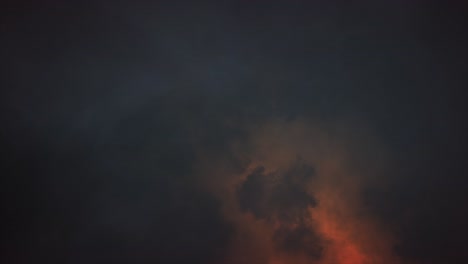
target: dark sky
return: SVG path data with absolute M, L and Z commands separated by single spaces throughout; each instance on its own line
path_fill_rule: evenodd
M 468 67 L 468 9 L 464 1 L 246 1 L 191 4 L 169 1 L 94 1 L 2 1 L 0 8 L 0 149 L 3 155 L 1 166 L 1 263 L 93 263 L 314 264 L 409 264 L 468 263 L 468 186 L 466 94 Z

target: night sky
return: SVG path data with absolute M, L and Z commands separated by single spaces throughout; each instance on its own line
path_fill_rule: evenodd
M 466 120 L 468 76 L 468 7 L 465 1 L 247 1 L 188 4 L 176 1 L 2 1 L 0 5 L 0 113 L 1 263 L 52 263 L 89 264 L 100 263 L 303 264 L 468 264 L 468 128 Z

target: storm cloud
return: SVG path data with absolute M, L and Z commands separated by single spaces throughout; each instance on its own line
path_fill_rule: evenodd
M 269 1 L 184 4 L 173 1 L 75 1 L 59 2 L 5 1 L 0 15 L 0 130 L 2 218 L 1 263 L 108 263 L 325 264 L 468 263 L 467 157 L 466 88 L 467 61 L 466 6 L 460 3 L 366 1 L 351 3 Z
M 317 203 L 316 199 L 308 193 L 305 187 L 314 173 L 313 168 L 299 162 L 291 168 L 284 172 L 275 172 L 265 175 L 262 167 L 256 168 L 239 187 L 237 194 L 240 206 L 243 211 L 251 212 L 257 218 L 264 219 L 277 227 L 272 237 L 279 249 L 294 253 L 302 251 L 311 256 L 319 257 L 321 253 L 322 247 L 319 235 L 314 230 L 310 229 L 306 222 L 311 221 L 308 211 L 309 207 L 315 207 Z

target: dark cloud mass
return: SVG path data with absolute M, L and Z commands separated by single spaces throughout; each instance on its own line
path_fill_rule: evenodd
M 427 264 L 468 263 L 468 185 L 466 95 L 468 65 L 467 6 L 463 1 L 247 1 L 186 4 L 178 1 L 95 1 L 3 1 L 0 5 L 0 150 L 1 233 L 0 263 L 91 263 L 318 264 Z
M 315 231 L 309 228 L 306 222 L 311 221 L 308 211 L 309 207 L 315 207 L 317 203 L 316 199 L 306 191 L 306 187 L 314 173 L 313 168 L 299 162 L 285 172 L 273 172 L 266 175 L 263 167 L 256 168 L 247 178 L 242 184 L 237 191 L 240 206 L 243 211 L 251 212 L 256 218 L 263 219 L 271 224 L 276 226 L 273 238 L 279 249 L 287 252 L 294 253 L 301 252 L 316 258 L 320 257 L 322 245 L 321 239 Z
M 243 210 L 252 212 L 256 217 L 265 219 L 274 218 L 287 221 L 297 221 L 296 219 L 302 218 L 307 208 L 315 206 L 316 200 L 313 196 L 309 195 L 304 188 L 307 186 L 308 180 L 314 173 L 312 168 L 303 164 L 299 164 L 285 172 L 273 172 L 265 175 L 263 167 L 256 168 L 252 174 L 248 175 L 245 181 L 238 190 L 238 194 L 240 206 Z

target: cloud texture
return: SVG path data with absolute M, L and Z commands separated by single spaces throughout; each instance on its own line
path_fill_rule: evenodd
M 467 262 L 467 177 L 466 74 L 468 57 L 464 4 L 403 1 L 365 1 L 358 3 L 255 1 L 188 5 L 171 1 L 91 1 L 47 2 L 7 1 L 0 17 L 0 104 L 0 133 L 2 214 L 0 263 L 133 263 L 274 264 L 438 264 Z

